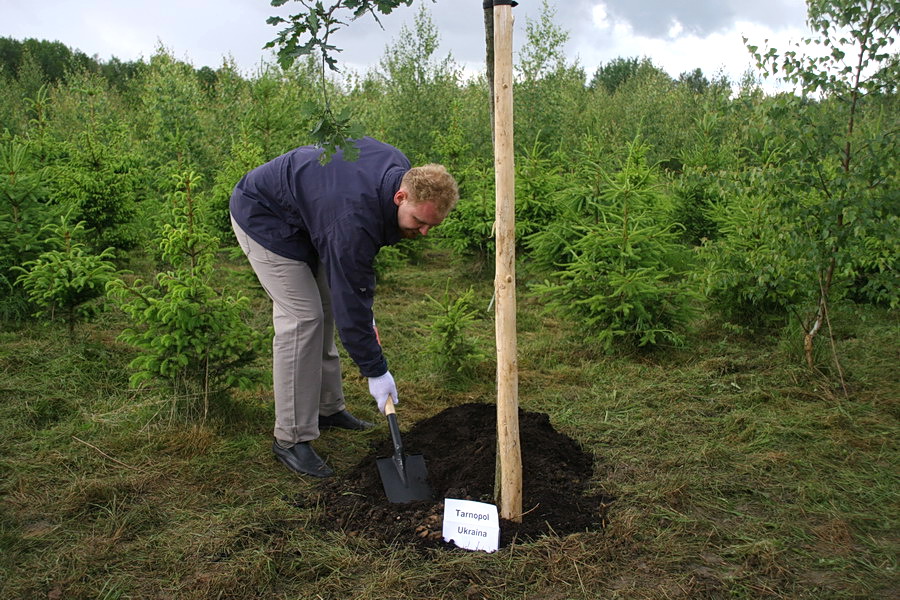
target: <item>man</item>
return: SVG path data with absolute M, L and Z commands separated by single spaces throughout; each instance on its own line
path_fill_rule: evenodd
M 323 428 L 336 427 L 360 431 L 373 426 L 348 412 L 344 401 L 338 352 L 334 340 L 335 324 L 345 349 L 368 381 L 369 389 L 382 414 L 389 398 L 398 403 L 397 389 L 378 340 L 373 317 L 375 278 L 373 263 L 379 248 L 422 235 L 441 223 L 458 199 L 457 184 L 442 165 L 428 165 L 411 169 L 408 159 L 392 146 L 368 137 L 354 141 L 360 153 L 356 161 L 345 161 L 340 151 L 324 166 L 318 161 L 322 150 L 311 146 L 297 148 L 251 171 L 236 186 L 229 203 L 234 231 L 260 282 L 273 302 L 273 368 L 275 411 L 273 454 L 287 467 L 300 473 L 326 478 L 334 473 L 310 445 Z

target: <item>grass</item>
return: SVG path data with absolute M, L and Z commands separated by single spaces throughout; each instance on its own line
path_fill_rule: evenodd
M 217 402 L 205 423 L 182 417 L 166 389 L 134 390 L 128 388 L 130 350 L 114 341 L 122 324 L 114 313 L 81 329 L 78 343 L 66 344 L 56 326 L 32 324 L 0 332 L 0 598 L 115 598 L 506 599 L 576 600 L 580 599 L 761 598 L 864 599 L 897 597 L 898 383 L 898 324 L 895 312 L 857 305 L 834 310 L 833 322 L 849 396 L 832 380 L 806 370 L 794 347 L 777 336 L 740 337 L 721 329 L 712 317 L 700 323 L 687 348 L 607 356 L 577 338 L 576 326 L 547 315 L 522 284 L 519 301 L 519 398 L 524 409 L 548 413 L 555 427 L 579 441 L 598 458 L 593 485 L 615 497 L 605 530 L 514 544 L 494 554 L 443 551 L 425 555 L 404 546 L 384 547 L 366 539 L 318 529 L 315 524 L 326 508 L 315 504 L 315 485 L 275 464 L 268 449 L 273 416 L 268 390 L 237 392 Z M 494 401 L 492 359 L 476 366 L 476 379 L 467 385 L 446 386 L 425 350 L 433 308 L 424 295 L 473 286 L 485 312 L 471 332 L 488 356 L 492 356 L 491 280 L 467 276 L 443 255 L 428 253 L 420 264 L 392 273 L 381 282 L 375 313 L 400 391 L 404 422 L 410 423 L 465 401 Z M 316 445 L 340 472 L 360 460 L 375 433 L 328 432 Z M 252 296 L 257 325 L 267 327 L 269 305 L 240 261 L 224 261 L 222 278 Z M 378 420 L 363 379 L 345 362 L 347 404 L 363 417 Z

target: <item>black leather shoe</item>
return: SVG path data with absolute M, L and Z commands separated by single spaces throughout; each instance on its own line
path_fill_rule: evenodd
M 323 459 L 319 457 L 311 446 L 309 442 L 300 442 L 291 447 L 286 449 L 279 446 L 277 442 L 273 442 L 272 450 L 276 458 L 282 463 L 290 469 L 296 472 L 322 478 L 333 476 L 334 471 L 326 465 Z
M 319 416 L 319 429 L 338 428 L 361 431 L 373 428 L 374 424 L 357 418 L 345 409 L 329 416 Z

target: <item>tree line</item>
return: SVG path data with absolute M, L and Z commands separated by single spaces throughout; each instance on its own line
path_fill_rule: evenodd
M 526 22 L 526 38 L 516 63 L 517 241 L 525 288 L 555 310 L 583 325 L 581 332 L 603 349 L 685 345 L 698 315 L 712 310 L 730 330 L 793 327 L 804 340 L 808 364 L 821 368 L 824 344 L 817 341 L 834 303 L 873 303 L 896 309 L 898 245 L 897 54 L 891 44 L 899 20 L 887 1 L 833 0 L 809 4 L 809 44 L 789 49 L 748 47 L 759 68 L 738 82 L 693 70 L 674 78 L 645 58 L 622 56 L 589 75 L 563 52 L 568 33 L 558 27 L 546 2 L 540 19 Z M 246 171 L 298 145 L 310 142 L 323 104 L 322 81 L 314 61 L 264 65 L 247 75 L 226 59 L 218 69 L 195 69 L 160 46 L 147 61 L 103 63 L 55 42 L 2 40 L 0 44 L 0 316 L 8 323 L 65 315 L 71 324 L 105 303 L 116 302 L 137 320 L 125 337 L 143 349 L 144 360 L 134 367 L 144 376 L 209 374 L 210 355 L 188 357 L 191 336 L 216 335 L 224 355 L 216 359 L 245 365 L 250 357 L 228 342 L 240 331 L 242 298 L 213 289 L 215 254 L 232 243 L 227 205 L 232 187 Z M 470 271 L 489 270 L 493 247 L 493 171 L 488 90 L 484 74 L 466 76 L 450 55 L 441 55 L 439 30 L 423 4 L 412 25 L 388 43 L 378 64 L 364 73 L 346 72 L 323 81 L 331 108 L 363 132 L 397 145 L 416 163 L 444 162 L 460 181 L 461 201 L 432 241 L 452 251 Z M 410 246 L 382 252 L 379 270 L 417 258 Z M 795 86 L 792 92 L 765 94 L 761 77 L 782 77 Z M 152 264 L 150 281 L 125 275 L 139 255 Z M 185 297 L 218 313 L 192 313 Z M 185 319 L 165 330 L 166 310 Z M 234 323 L 234 330 L 215 330 L 222 323 Z

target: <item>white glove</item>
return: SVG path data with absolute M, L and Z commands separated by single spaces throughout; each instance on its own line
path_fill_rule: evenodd
M 388 371 L 380 377 L 368 377 L 369 391 L 377 403 L 380 412 L 384 414 L 386 404 L 389 396 L 393 398 L 393 404 L 399 403 L 396 386 L 393 376 Z

